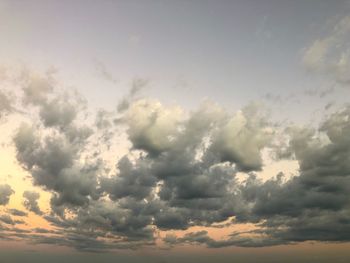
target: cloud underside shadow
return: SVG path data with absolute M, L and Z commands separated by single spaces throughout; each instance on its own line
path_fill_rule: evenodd
M 295 243 L 312 240 L 345 242 L 350 240 L 350 159 L 350 107 L 343 108 L 329 116 L 315 129 L 291 126 L 286 129 L 272 122 L 263 107 L 257 103 L 250 104 L 235 113 L 231 113 L 216 104 L 206 101 L 196 111 L 188 112 L 178 106 L 164 106 L 159 101 L 150 99 L 134 99 L 132 90 L 126 104 L 112 112 L 100 111 L 89 114 L 86 102 L 79 94 L 60 90 L 51 75 L 37 76 L 27 73 L 14 83 L 21 89 L 15 102 L 1 93 L 0 99 L 7 103 L 0 111 L 9 119 L 11 114 L 22 114 L 26 121 L 18 127 L 13 139 L 17 161 L 30 174 L 33 184 L 52 194 L 49 213 L 42 211 L 39 206 L 40 193 L 25 191 L 23 203 L 25 208 L 48 221 L 55 230 L 35 229 L 24 231 L 19 228 L 9 215 L 2 215 L 0 225 L 1 236 L 14 240 L 21 239 L 37 244 L 49 244 L 73 247 L 85 251 L 100 251 L 116 249 L 135 249 L 145 246 L 157 246 L 158 231 L 185 230 L 193 226 L 207 227 L 230 220 L 231 224 L 254 223 L 257 229 L 242 233 L 231 233 L 226 239 L 214 240 L 207 231 L 188 233 L 183 236 L 167 235 L 161 242 L 170 247 L 179 244 L 202 244 L 212 248 L 229 246 L 256 247 Z M 300 168 L 297 175 L 291 178 L 284 178 L 283 172 L 268 180 L 261 180 L 258 175 L 265 164 L 261 153 L 266 149 L 276 158 L 297 159 Z M 113 145 L 118 142 L 120 131 L 125 132 L 131 147 L 125 155 L 111 164 L 104 157 L 105 152 L 113 150 Z M 8 185 L 0 185 L 0 205 L 7 205 L 14 190 Z M 26 212 L 12 209 L 8 214 L 26 217 Z M 277 143 L 277 135 L 283 133 L 286 138 L 283 143 Z M 245 174 L 244 181 L 239 179 L 239 174 Z

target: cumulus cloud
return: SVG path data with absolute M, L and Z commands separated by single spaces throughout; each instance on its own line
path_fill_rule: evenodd
M 45 104 L 49 94 L 54 88 L 54 81 L 51 74 L 41 75 L 35 74 L 29 70 L 24 70 L 22 73 L 20 80 L 21 80 L 21 84 L 24 95 L 23 98 L 23 103 L 26 105 L 30 104 L 35 105 Z
M 118 163 L 119 172 L 117 176 L 102 181 L 102 187 L 109 195 L 112 200 L 127 198 L 123 205 L 130 207 L 132 200 L 146 200 L 140 205 L 148 214 L 151 210 L 154 221 L 154 225 L 161 229 L 185 229 L 192 225 L 209 225 L 215 222 L 221 222 L 234 215 L 239 211 L 243 213 L 245 209 L 239 195 L 235 177 L 245 164 L 243 158 L 226 160 L 221 157 L 217 146 L 213 147 L 218 134 L 232 117 L 220 107 L 206 101 L 199 110 L 187 115 L 181 109 L 174 107 L 165 107 L 158 102 L 144 101 L 137 102 L 131 106 L 127 114 L 132 114 L 128 119 L 128 134 L 134 148 L 141 151 L 140 157 L 132 163 L 126 156 Z M 238 143 L 247 139 L 238 135 L 241 128 L 263 130 L 269 126 L 261 116 L 256 116 L 250 105 L 244 110 L 250 121 L 258 121 L 257 126 L 244 123 L 238 127 L 231 127 L 236 132 L 230 137 Z M 266 143 L 256 146 L 255 153 L 259 161 L 262 148 L 267 146 L 267 138 Z M 259 164 L 249 170 L 260 169 Z M 265 136 L 264 130 L 258 136 Z M 266 131 L 266 137 L 270 136 Z
M 252 103 L 233 113 L 209 101 L 205 101 L 197 110 L 187 111 L 178 106 L 167 106 L 156 100 L 148 99 L 135 99 L 132 94 L 138 91 L 131 91 L 127 107 L 115 112 L 101 110 L 92 116 L 87 117 L 86 104 L 81 97 L 58 89 L 51 75 L 35 77 L 28 75 L 21 83 L 23 93 L 20 99 L 30 114 L 26 115 L 27 121 L 18 127 L 13 138 L 17 161 L 30 174 L 33 184 L 50 193 L 50 212 L 43 214 L 38 205 L 39 193 L 26 191 L 23 195 L 25 208 L 45 218 L 56 229 L 54 233 L 38 230 L 30 236 L 25 233 L 15 233 L 32 242 L 70 246 L 85 251 L 92 251 L 122 248 L 134 249 L 145 246 L 155 246 L 160 230 L 188 229 L 193 226 L 211 226 L 218 223 L 254 223 L 258 229 L 247 233 L 233 233 L 223 240 L 213 239 L 208 232 L 189 233 L 181 237 L 167 236 L 164 241 L 171 245 L 185 243 L 205 245 L 212 248 L 231 246 L 256 247 L 291 243 L 309 240 L 330 241 L 349 241 L 349 170 L 350 142 L 347 135 L 350 129 L 350 111 L 349 106 L 327 117 L 319 128 L 299 127 L 289 127 L 285 133 L 286 140 L 282 150 L 273 144 L 278 128 L 270 119 L 263 106 L 258 103 Z M 266 181 L 260 179 L 257 173 L 265 167 L 262 153 L 266 150 L 272 151 L 276 155 L 297 160 L 300 167 L 298 174 L 288 179 L 281 173 Z M 117 142 L 118 132 L 123 132 L 131 144 L 129 151 L 110 166 L 103 158 L 101 152 L 112 150 L 111 146 Z M 6 205 L 13 192 L 9 186 L 0 186 L 0 199 Z M 26 216 L 20 211 L 8 211 L 14 216 Z M 122 120 L 115 126 L 114 119 Z M 6 216 L 2 223 L 11 221 Z
M 24 94 L 23 103 L 32 103 L 34 107 L 38 109 L 39 123 L 35 124 L 41 126 L 42 133 L 37 128 L 32 125 L 22 123 L 14 137 L 14 141 L 17 151 L 17 158 L 23 168 L 31 173 L 34 185 L 38 185 L 50 191 L 53 191 L 53 196 L 50 203 L 57 208 L 56 212 L 60 211 L 60 206 L 67 204 L 74 206 L 88 203 L 89 197 L 96 198 L 97 194 L 97 179 L 95 174 L 99 167 L 98 159 L 90 163 L 88 157 L 85 163 L 81 163 L 81 156 L 88 139 L 92 135 L 92 130 L 87 126 L 76 124 L 75 119 L 83 117 L 84 103 L 79 97 L 74 94 L 61 93 L 56 91 L 52 80 L 47 77 L 39 80 L 27 80 L 31 84 L 23 86 Z
M 51 207 L 55 215 L 45 218 L 58 227 L 64 227 L 83 235 L 87 234 L 83 229 L 93 227 L 102 231 L 96 236 L 103 236 L 107 233 L 129 240 L 130 244 L 147 244 L 155 240 L 155 229 L 185 229 L 193 225 L 206 225 L 224 221 L 239 211 L 245 210 L 237 188 L 235 176 L 239 170 L 259 170 L 262 164 L 261 150 L 268 145 L 268 134 L 265 130 L 269 124 L 257 112 L 257 105 L 248 107 L 233 116 L 217 105 L 206 101 L 199 110 L 187 114 L 178 106 L 167 107 L 154 100 L 140 100 L 133 102 L 123 115 L 123 123 L 126 127 L 126 133 L 132 145 L 132 152 L 140 151 L 138 158 L 127 154 L 118 161 L 116 173 L 105 176 L 101 171 L 101 162 L 97 156 L 88 152 L 92 134 L 81 132 L 72 138 L 71 132 L 83 126 L 76 121 L 79 112 L 72 113 L 63 106 L 67 104 L 49 88 L 40 87 L 40 96 L 31 94 L 35 99 L 34 107 L 38 107 L 40 133 L 33 125 L 22 124 L 13 139 L 17 150 L 17 161 L 31 174 L 34 184 L 52 192 Z M 230 134 L 225 125 L 231 121 L 236 125 L 228 126 L 234 133 L 226 139 L 228 143 L 234 142 L 228 147 L 233 155 L 238 153 L 240 146 L 256 131 L 257 135 L 250 143 L 251 149 L 238 157 L 224 158 L 221 153 L 223 145 L 218 143 L 218 139 L 223 131 Z M 39 196 L 26 193 L 26 208 L 40 214 L 36 202 Z M 95 127 L 89 127 L 96 132 L 111 127 L 99 119 Z M 248 155 L 254 153 L 254 164 L 248 163 Z M 50 111 L 46 107 L 52 104 L 54 105 Z M 69 211 L 70 220 L 64 214 Z M 82 156 L 89 157 L 82 160 Z M 106 195 L 110 201 L 105 200 Z
M 15 142 L 18 149 L 23 151 L 18 151 L 18 159 L 26 169 L 32 173 L 34 184 L 43 186 L 48 189 L 56 192 L 52 201 L 57 206 L 65 203 L 69 203 L 73 205 L 81 205 L 88 202 L 87 196 L 95 189 L 96 179 L 93 174 L 97 168 L 89 165 L 83 166 L 78 164 L 77 155 L 80 149 L 75 145 L 70 143 L 66 137 L 49 137 L 45 138 L 44 142 L 40 142 L 40 138 L 37 137 L 32 127 L 25 126 L 21 126 L 15 138 Z
M 140 100 L 133 104 L 127 113 L 126 119 L 128 127 L 128 131 L 127 131 L 129 138 L 135 149 L 145 150 L 147 152 L 151 154 L 158 154 L 172 145 L 172 137 L 178 133 L 177 126 L 181 119 L 181 109 L 177 108 L 165 108 L 158 102 L 154 102 L 146 100 Z
M 289 144 L 290 150 L 299 163 L 300 168 L 299 175 L 285 182 L 282 174 L 275 179 L 269 180 L 263 183 L 255 178 L 249 178 L 241 191 L 246 201 L 252 204 L 252 208 L 247 218 L 241 218 L 245 222 L 263 222 L 264 233 L 268 235 L 268 240 L 278 240 L 282 242 L 297 242 L 309 240 L 330 241 L 349 241 L 349 209 L 350 201 L 348 193 L 350 189 L 349 171 L 349 158 L 350 142 L 347 135 L 350 127 L 350 108 L 346 108 L 333 114 L 323 122 L 317 131 L 307 128 L 291 128 L 290 133 L 291 138 Z
M 24 199 L 23 204 L 28 210 L 35 213 L 35 214 L 42 215 L 42 212 L 38 204 L 38 199 L 40 198 L 40 194 L 36 192 L 26 191 L 23 194 Z
M 214 151 L 219 153 L 221 161 L 227 161 L 234 162 L 240 170 L 250 172 L 248 171 L 261 170 L 262 165 L 261 150 L 266 147 L 271 139 L 271 131 L 268 126 L 267 119 L 263 116 L 261 116 L 261 108 L 257 105 L 251 104 L 235 115 L 228 120 L 227 124 L 220 128 L 218 133 L 216 135 L 212 147 Z
M 4 185 L 0 185 L 0 205 L 7 205 L 10 199 L 10 196 L 15 193 L 14 192 L 10 186 L 11 185 L 5 184 Z

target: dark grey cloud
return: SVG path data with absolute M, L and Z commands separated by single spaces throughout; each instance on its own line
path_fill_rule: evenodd
M 28 215 L 27 213 L 21 210 L 16 209 L 12 208 L 13 209 L 8 209 L 8 212 L 14 216 L 25 217 Z
M 349 193 L 350 187 L 350 168 L 349 164 L 350 142 L 348 135 L 350 127 L 350 108 L 346 108 L 333 114 L 326 119 L 317 131 L 306 128 L 294 128 L 290 129 L 291 138 L 289 143 L 290 151 L 298 161 L 300 166 L 299 175 L 285 182 L 283 180 L 283 175 L 279 175 L 276 179 L 272 179 L 262 183 L 253 177 L 248 179 L 242 190 L 242 194 L 247 202 L 253 204 L 252 209 L 247 218 L 242 218 L 242 221 L 263 222 L 261 226 L 265 228 L 264 232 L 272 240 L 280 240 L 280 242 L 299 242 L 308 240 L 331 241 L 349 241 L 350 203 Z
M 141 200 L 149 196 L 156 182 L 156 177 L 150 173 L 149 162 L 145 160 L 138 160 L 136 165 L 132 164 L 128 157 L 124 156 L 118 163 L 118 167 L 119 171 L 118 176 L 110 178 L 102 178 L 101 182 L 101 186 L 104 191 L 108 192 L 111 199 L 113 200 L 117 200 L 124 197 L 132 197 L 138 200 Z
M 14 136 L 17 160 L 31 176 L 33 184 L 51 193 L 51 211 L 43 215 L 37 204 L 38 194 L 26 192 L 26 208 L 41 215 L 56 229 L 52 233 L 34 229 L 31 236 L 21 232 L 30 242 L 52 244 L 74 247 L 84 251 L 102 251 L 121 248 L 134 249 L 155 244 L 158 230 L 188 229 L 192 226 L 209 226 L 220 223 L 255 223 L 259 228 L 249 233 L 233 233 L 225 240 L 215 240 L 205 232 L 192 233 L 181 237 L 168 236 L 165 240 L 169 245 L 183 243 L 202 244 L 212 248 L 231 246 L 254 247 L 268 246 L 313 240 L 324 241 L 349 241 L 349 171 L 350 141 L 347 135 L 350 130 L 350 111 L 348 107 L 327 117 L 318 129 L 289 127 L 284 133 L 286 140 L 282 146 L 276 146 L 274 142 L 277 125 L 271 122 L 264 108 L 255 102 L 232 114 L 214 103 L 206 102 L 196 111 L 186 112 L 180 107 L 166 107 L 156 100 L 145 99 L 133 101 L 138 90 L 137 86 L 130 92 L 127 106 L 118 112 L 108 112 L 101 110 L 94 116 L 89 116 L 84 101 L 78 96 L 71 96 L 55 88 L 55 82 L 48 75 L 45 79 L 24 82 L 23 103 L 33 117 L 30 124 L 22 124 Z M 269 180 L 263 182 L 256 173 L 264 167 L 263 150 L 271 150 L 277 157 L 293 158 L 298 161 L 300 168 L 297 175 L 288 179 L 281 173 Z M 112 149 L 119 131 L 124 131 L 131 145 L 130 150 L 111 167 L 102 157 L 104 151 Z M 246 174 L 242 183 L 237 173 Z M 117 118 L 122 121 L 116 126 L 112 121 Z
M 38 215 L 42 215 L 43 213 L 40 209 L 39 204 L 38 206 L 38 201 L 40 197 L 40 194 L 36 192 L 32 191 L 25 191 L 23 194 L 24 201 L 23 202 L 24 207 L 26 207 L 29 211 L 33 212 Z
M 57 243 L 63 245 L 68 245 L 84 251 L 100 251 L 120 248 L 127 249 L 133 249 L 145 246 L 154 245 L 154 241 L 153 230 L 151 226 L 151 216 L 140 215 L 136 208 L 134 210 L 121 206 L 114 202 L 106 201 L 93 201 L 89 206 L 84 209 L 80 209 L 74 217 L 69 219 L 65 218 L 61 218 L 54 216 L 45 216 L 45 219 L 60 230 L 55 232 L 59 234 L 59 237 L 47 237 L 34 241 L 40 243 L 46 243 L 50 244 L 50 242 Z M 135 202 L 136 207 L 139 202 Z
M 0 221 L 6 224 L 13 225 L 14 223 L 14 222 L 10 216 L 8 215 L 1 215 L 0 217 Z
M 32 230 L 32 232 L 39 233 L 51 233 L 55 234 L 56 232 L 57 231 L 50 230 L 43 228 L 36 228 Z
M 48 127 L 57 126 L 61 127 L 63 128 L 68 126 L 75 118 L 77 113 L 76 112 L 76 108 L 72 105 L 61 100 L 57 99 L 56 99 L 49 102 L 45 103 L 42 107 L 40 111 L 40 116 L 43 120 L 43 124 Z
M 23 100 L 25 104 L 31 103 L 38 109 L 39 121 L 36 126 L 24 124 L 19 128 L 14 138 L 14 140 L 17 150 L 17 158 L 23 167 L 32 174 L 33 183 L 53 192 L 51 203 L 56 212 L 62 211 L 61 205 L 68 204 L 74 206 L 85 204 L 89 202 L 88 196 L 92 198 L 96 198 L 97 194 L 95 172 L 99 169 L 98 162 L 81 164 L 80 159 L 80 155 L 86 145 L 87 139 L 91 136 L 92 131 L 89 127 L 75 123 L 76 119 L 80 118 L 84 118 L 84 101 L 76 94 L 71 95 L 56 90 L 55 83 L 48 75 L 47 77 L 32 80 L 30 77 L 24 85 L 24 98 Z M 40 126 L 42 131 L 46 130 L 49 134 L 42 136 L 38 130 Z M 51 135 L 49 131 L 53 132 Z
M 314 129 L 302 128 L 289 128 L 290 137 L 288 150 L 292 156 L 298 160 L 300 167 L 299 175 L 287 180 L 282 173 L 265 182 L 260 181 L 253 173 L 243 184 L 238 187 L 239 199 L 246 209 L 240 210 L 232 210 L 237 222 L 246 223 L 256 223 L 260 225 L 259 229 L 251 233 L 259 236 L 255 237 L 245 237 L 235 235 L 225 240 L 217 241 L 211 238 L 204 232 L 189 234 L 181 238 L 170 236 L 164 240 L 168 243 L 193 243 L 204 244 L 209 247 L 235 246 L 254 247 L 293 243 L 311 240 L 324 241 L 349 241 L 350 236 L 349 225 L 350 219 L 349 215 L 350 199 L 348 194 L 350 189 L 349 171 L 350 142 L 347 135 L 350 128 L 350 108 L 346 108 L 329 116 L 318 129 L 317 133 Z M 196 209 L 190 209 L 192 214 Z
M 78 159 L 80 147 L 78 141 L 75 145 L 66 137 L 59 136 L 55 137 L 46 137 L 42 143 L 33 128 L 23 124 L 15 137 L 15 143 L 18 150 L 17 157 L 26 170 L 30 171 L 32 175 L 34 184 L 46 187 L 46 189 L 56 191 L 51 203 L 57 206 L 66 203 L 74 205 L 82 205 L 88 202 L 88 195 L 93 195 L 96 190 L 96 179 L 93 174 L 99 169 L 95 164 L 81 166 Z
M 10 200 L 10 196 L 14 193 L 14 190 L 12 190 L 11 186 L 7 184 L 3 184 L 5 185 L 0 185 L 0 205 L 4 205 L 8 204 L 9 200 Z

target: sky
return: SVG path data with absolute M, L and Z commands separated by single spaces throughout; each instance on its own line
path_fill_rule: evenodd
M 255 1 L 165 1 L 91 1 L 40 1 L 0 0 L 0 257 L 7 262 L 151 262 L 282 262 L 346 262 L 350 255 L 350 103 L 350 1 L 275 1 L 271 0 Z

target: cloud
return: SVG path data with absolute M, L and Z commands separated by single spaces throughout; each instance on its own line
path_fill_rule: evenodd
M 109 193 L 110 198 L 113 200 L 117 200 L 121 198 L 128 197 L 132 197 L 138 200 L 142 200 L 150 195 L 150 193 L 156 182 L 156 178 L 150 173 L 149 164 L 145 161 L 140 160 L 136 163 L 138 164 L 134 166 L 128 158 L 125 156 L 118 162 L 118 166 L 119 172 L 117 176 L 110 178 L 102 178 L 101 185 L 102 189 Z
M 332 79 L 341 84 L 348 85 L 350 82 L 349 74 L 350 70 L 350 50 L 347 44 L 350 38 L 350 16 L 345 16 L 336 22 L 334 26 L 330 31 L 329 34 L 321 38 L 317 39 L 308 47 L 304 50 L 302 61 L 305 66 L 309 71 L 329 75 Z
M 51 209 L 58 216 L 45 217 L 50 222 L 57 227 L 77 231 L 81 235 L 87 235 L 86 229 L 93 227 L 101 232 L 98 236 L 102 237 L 108 233 L 126 239 L 132 246 L 136 243 L 141 246 L 155 240 L 155 227 L 162 229 L 185 229 L 192 225 L 209 225 L 216 222 L 222 222 L 244 208 L 240 198 L 236 193 L 237 189 L 235 175 L 247 163 L 241 158 L 232 158 L 228 160 L 221 158 L 219 147 L 211 147 L 212 141 L 216 140 L 228 121 L 235 118 L 213 103 L 205 102 L 199 110 L 186 115 L 180 107 L 166 107 L 156 101 L 148 100 L 141 100 L 133 102 L 124 114 L 123 118 L 133 151 L 140 151 L 139 157 L 132 157 L 128 154 L 119 160 L 116 173 L 105 177 L 101 172 L 101 163 L 96 155 L 90 155 L 90 162 L 82 161 L 81 156 L 88 154 L 91 136 L 78 134 L 76 138 L 71 136 L 71 129 L 77 130 L 80 124 L 75 121 L 79 113 L 69 122 L 56 122 L 52 125 L 42 114 L 48 104 L 54 103 L 57 115 L 64 120 L 69 113 L 60 110 L 60 106 L 64 101 L 53 93 L 37 102 L 34 107 L 39 107 L 39 122 L 35 127 L 42 127 L 40 132 L 31 125 L 23 124 L 13 138 L 17 151 L 17 160 L 31 174 L 34 184 L 52 192 Z M 238 126 L 229 127 L 237 134 L 230 138 L 238 142 L 247 138 L 237 135 L 252 129 L 264 129 L 268 126 L 250 106 L 243 110 L 244 118 L 250 118 Z M 248 168 L 251 170 L 258 169 L 261 164 L 260 151 L 268 145 L 257 138 L 250 143 L 259 164 Z M 38 197 L 26 193 L 27 202 L 26 207 L 33 211 Z M 97 133 L 101 128 L 90 126 Z M 237 146 L 233 145 L 233 150 L 238 152 Z M 69 210 L 70 219 L 65 217 Z M 69 233 L 63 233 L 64 240 Z M 265 136 L 263 131 L 257 136 Z M 260 123 L 252 125 L 256 121 Z
M 262 161 L 260 153 L 262 149 L 268 145 L 272 137 L 271 131 L 268 126 L 267 119 L 263 116 L 261 116 L 261 108 L 255 104 L 251 104 L 235 115 L 228 120 L 227 124 L 220 128 L 218 133 L 215 136 L 212 146 L 212 151 L 217 152 L 220 156 L 221 161 L 227 161 L 235 163 L 240 170 L 247 172 L 261 170 L 262 165 Z
M 21 220 L 13 220 L 9 215 L 3 214 L 5 215 L 0 215 L 0 221 L 4 223 L 9 225 L 22 224 L 25 222 Z
M 12 102 L 8 95 L 7 95 L 2 91 L 0 89 L 0 118 L 4 115 L 6 115 L 14 110 L 12 104 Z
M 24 207 L 41 216 L 53 226 L 55 233 L 37 230 L 32 233 L 15 233 L 29 242 L 51 244 L 74 247 L 84 251 L 102 251 L 122 248 L 131 249 L 156 245 L 159 231 L 179 229 L 186 230 L 193 226 L 205 227 L 224 222 L 256 224 L 257 229 L 248 233 L 233 233 L 223 240 L 212 239 L 207 232 L 190 233 L 182 237 L 168 236 L 164 241 L 169 244 L 202 244 L 212 248 L 231 246 L 258 247 L 314 240 L 325 241 L 349 241 L 349 207 L 350 141 L 347 136 L 350 130 L 350 108 L 346 107 L 328 117 L 316 128 L 292 126 L 285 130 L 285 140 L 282 149 L 273 144 L 276 135 L 283 129 L 271 121 L 263 106 L 258 103 L 252 103 L 233 113 L 207 100 L 195 111 L 187 111 L 178 106 L 167 106 L 156 100 L 148 99 L 134 99 L 133 95 L 138 90 L 131 91 L 127 107 L 118 112 L 107 112 L 103 110 L 91 114 L 86 109 L 86 104 L 80 96 L 60 90 L 51 76 L 33 77 L 28 76 L 22 84 L 23 93 L 20 99 L 27 112 L 24 116 L 26 122 L 19 126 L 13 138 L 17 161 L 30 175 L 34 185 L 51 194 L 50 211 L 44 214 L 38 206 L 39 193 L 24 191 Z M 258 174 L 264 167 L 263 151 L 299 161 L 300 170 L 296 176 L 287 179 L 281 172 L 269 180 L 261 180 Z M 114 156 L 114 147 L 118 142 L 118 132 L 123 132 L 130 144 L 130 149 L 111 165 L 103 157 L 105 151 Z M 7 204 L 12 191 L 8 186 L 2 186 L 0 193 L 2 203 Z M 113 124 L 113 119 L 121 120 L 118 126 Z M 19 211 L 11 211 L 11 215 L 20 215 Z
M 219 248 L 232 246 L 245 247 L 259 247 L 279 245 L 288 243 L 281 240 L 271 239 L 256 237 L 241 237 L 237 236 L 237 233 L 230 235 L 230 237 L 226 239 L 220 240 L 216 240 L 210 237 L 207 231 L 203 230 L 198 232 L 191 232 L 184 235 L 183 237 L 179 238 L 173 235 L 167 235 L 163 240 L 166 244 L 171 245 L 188 243 L 189 244 L 196 244 L 205 245 L 209 248 Z M 239 234 L 246 234 L 246 232 L 242 232 L 244 233 Z M 253 233 L 254 231 L 249 232 Z
M 37 202 L 40 197 L 40 194 L 36 192 L 25 191 L 23 194 L 24 199 L 23 204 L 29 211 L 33 212 L 38 215 L 42 215 L 43 214 L 39 207 L 38 202 Z
M 151 154 L 158 154 L 172 145 L 171 137 L 176 135 L 177 131 L 177 125 L 180 121 L 182 112 L 179 108 L 165 108 L 158 102 L 153 102 L 145 100 L 141 100 L 134 103 L 130 108 L 127 113 L 126 119 L 128 128 L 127 134 L 135 149 L 145 150 L 147 152 Z
M 350 128 L 350 108 L 346 108 L 333 114 L 322 123 L 317 131 L 307 128 L 294 128 L 290 130 L 291 137 L 289 146 L 292 153 L 298 161 L 300 166 L 299 175 L 284 182 L 282 175 L 263 183 L 258 181 L 255 177 L 249 179 L 241 190 L 246 201 L 252 204 L 252 208 L 247 218 L 241 218 L 245 222 L 263 222 L 261 226 L 265 228 L 264 232 L 272 240 L 276 239 L 282 242 L 299 242 L 308 240 L 329 241 L 350 241 L 349 214 L 350 201 L 348 195 L 350 188 L 349 176 L 350 172 L 349 160 L 350 142 L 347 135 Z
M 118 112 L 122 112 L 126 111 L 135 100 L 139 99 L 139 95 L 142 90 L 143 89 L 147 86 L 149 82 L 147 79 L 140 78 L 136 78 L 132 81 L 132 85 L 130 89 L 128 94 L 121 100 L 119 102 L 117 106 L 117 108 Z
M 215 240 L 209 237 L 206 231 L 188 234 L 181 238 L 172 236 L 166 237 L 164 241 L 172 245 L 181 243 L 204 244 L 208 247 L 240 246 L 247 247 L 258 247 L 292 243 L 312 240 L 323 241 L 350 241 L 349 216 L 349 203 L 348 193 L 350 189 L 350 181 L 348 177 L 350 173 L 349 160 L 350 141 L 347 135 L 350 128 L 350 107 L 345 108 L 329 116 L 320 126 L 317 132 L 313 129 L 307 128 L 298 128 L 294 127 L 289 129 L 290 138 L 289 147 L 292 154 L 298 161 L 300 166 L 299 175 L 286 180 L 282 173 L 271 179 L 264 182 L 252 174 L 239 188 L 240 199 L 245 210 L 236 210 L 234 215 L 237 222 L 246 223 L 257 223 L 260 229 L 250 232 L 254 236 L 234 235 L 225 240 Z
M 8 209 L 8 212 L 14 216 L 25 217 L 28 215 L 26 212 L 16 209 L 12 208 L 14 209 Z
M 3 184 L 5 185 L 0 185 L 0 205 L 7 205 L 10 199 L 10 197 L 13 193 L 14 195 L 14 190 L 12 190 L 12 188 L 7 184 Z
M 24 95 L 23 98 L 23 103 L 26 105 L 30 104 L 35 105 L 42 105 L 47 101 L 49 93 L 54 89 L 55 82 L 50 74 L 42 75 L 35 74 L 29 71 L 30 70 L 25 70 L 21 77 L 21 84 Z
M 51 84 L 54 81 L 40 79 L 40 81 L 27 81 L 31 84 L 23 86 L 24 92 L 24 103 L 32 103 L 34 107 L 38 107 L 39 123 L 36 124 L 40 126 L 42 131 L 47 131 L 46 135 L 41 134 L 37 128 L 27 124 L 22 124 L 17 131 L 14 137 L 14 141 L 17 151 L 17 159 L 24 169 L 30 172 L 32 176 L 34 185 L 42 186 L 46 189 L 54 192 L 51 202 L 57 209 L 64 204 L 69 204 L 73 206 L 88 203 L 88 196 L 94 198 L 97 194 L 95 173 L 99 168 L 98 160 L 93 160 L 97 162 L 81 164 L 80 160 L 80 156 L 87 143 L 87 139 L 91 136 L 92 130 L 87 126 L 76 124 L 75 120 L 83 114 L 84 108 L 84 103 L 78 96 L 57 92 Z M 52 135 L 48 130 L 55 131 Z
M 61 100 L 56 99 L 44 104 L 40 111 L 40 116 L 42 119 L 45 126 L 50 127 L 54 126 L 58 126 L 63 128 L 66 127 L 75 119 L 76 115 L 76 108 L 72 105 Z
M 156 101 L 148 100 L 141 100 L 133 102 L 124 114 L 124 124 L 134 151 L 139 151 L 139 158 L 126 155 L 118 161 L 116 174 L 105 176 L 100 175 L 99 162 L 93 158 L 90 164 L 81 162 L 81 155 L 89 144 L 89 136 L 72 140 L 69 131 L 77 125 L 73 120 L 60 125 L 49 125 L 46 119 L 42 117 L 40 107 L 44 109 L 49 102 L 62 103 L 58 96 L 37 103 L 43 130 L 54 128 L 58 133 L 37 132 L 32 126 L 23 125 L 19 128 L 14 138 L 17 151 L 17 158 L 24 168 L 32 174 L 33 183 L 53 192 L 51 203 L 52 210 L 57 216 L 45 217 L 49 222 L 59 228 L 69 229 L 69 233 L 63 233 L 62 239 L 66 239 L 72 230 L 80 236 L 90 235 L 84 230 L 93 227 L 100 232 L 95 235 L 102 237 L 109 233 L 116 237 L 123 237 L 133 246 L 136 242 L 140 246 L 155 241 L 155 227 L 162 230 L 177 229 L 185 229 L 194 225 L 208 226 L 214 223 L 222 222 L 233 216 L 248 218 L 245 204 L 235 177 L 238 171 L 259 171 L 262 165 L 261 150 L 268 146 L 271 136 L 268 123 L 258 104 L 251 104 L 233 116 L 217 105 L 206 101 L 197 111 L 187 114 L 179 107 L 166 107 Z M 72 214 L 69 219 L 65 217 L 66 210 Z M 38 196 L 32 196 L 31 200 L 35 203 Z M 59 111 L 58 116 L 70 114 Z M 110 201 L 102 198 L 106 194 Z
M 240 202 L 240 198 L 235 195 L 236 187 L 235 175 L 238 170 L 235 166 L 240 166 L 240 160 L 231 160 L 233 163 L 226 163 L 227 160 L 221 160 L 217 150 L 205 144 L 211 142 L 216 135 L 215 131 L 222 128 L 231 117 L 216 105 L 207 102 L 197 111 L 186 117 L 179 108 L 165 108 L 160 103 L 142 100 L 132 105 L 127 113 L 128 134 L 134 148 L 145 152 L 133 164 L 126 156 L 118 163 L 119 173 L 117 177 L 103 181 L 102 186 L 113 201 L 119 198 L 129 198 L 122 204 L 129 208 L 133 199 L 146 200 L 141 206 L 145 211 L 153 211 L 154 223 L 159 229 L 185 229 L 192 225 L 209 225 L 215 222 L 221 222 L 234 215 L 236 211 L 244 209 Z M 257 154 L 261 150 L 257 149 Z

